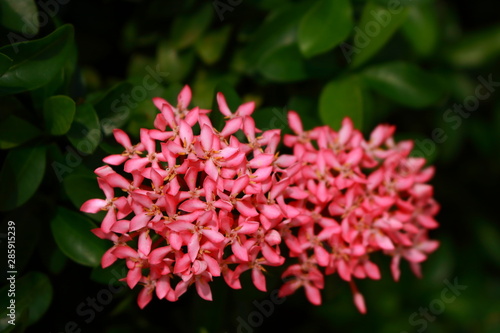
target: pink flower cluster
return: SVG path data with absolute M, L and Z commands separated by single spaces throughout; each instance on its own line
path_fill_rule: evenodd
M 115 138 L 125 149 L 122 154 L 108 156 L 104 160 L 108 165 L 96 169 L 97 180 L 107 199 L 90 199 L 82 205 L 81 210 L 88 213 L 107 212 L 100 227 L 93 230 L 95 235 L 115 243 L 102 257 L 102 267 L 108 267 L 119 259 L 125 260 L 129 271 L 124 279 L 131 289 L 138 284 L 144 285 L 137 300 L 141 309 L 150 302 L 154 293 L 161 299 L 176 301 L 193 283 L 202 299 L 212 300 L 209 282 L 220 275 L 231 288 L 241 289 L 240 275 L 249 270 L 256 289 L 266 291 L 265 266 L 283 266 L 286 258 L 297 258 L 283 273 L 285 282 L 280 291 L 280 296 L 286 296 L 303 286 L 310 303 L 320 304 L 325 275 L 337 272 L 342 279 L 350 282 L 358 310 L 365 312 L 364 300 L 353 283 L 354 278 L 380 279 L 379 267 L 368 258 L 372 252 L 380 251 L 393 257 L 391 268 L 395 280 L 399 278 L 399 262 L 401 257 L 408 259 L 416 275 L 420 274 L 419 265 L 439 244 L 427 237 L 428 230 L 437 227 L 434 217 L 439 208 L 433 199 L 432 187 L 425 183 L 433 176 L 433 168 L 424 168 L 425 159 L 408 157 L 413 144 L 407 141 L 396 144 L 392 138 L 394 127 L 381 125 L 374 130 L 368 142 L 346 117 L 338 133 L 325 126 L 305 132 L 297 113 L 289 112 L 289 124 L 296 135 L 285 135 L 284 144 L 293 149 L 293 154 L 280 155 L 277 150 L 281 142 L 280 129 L 258 131 L 252 117 L 254 102 L 245 103 L 232 113 L 221 93 L 217 95 L 218 108 L 226 118 L 225 126 L 220 130 L 214 128 L 209 117 L 210 111 L 198 108 L 188 109 L 192 93 L 187 85 L 179 94 L 176 107 L 159 97 L 152 100 L 160 111 L 154 122 L 154 129 L 140 129 L 140 143 L 133 145 L 126 133 L 118 129 L 114 131 Z
M 290 126 L 296 135 L 285 135 L 284 144 L 291 148 L 300 165 L 300 170 L 291 176 L 291 183 L 284 195 L 286 201 L 298 211 L 295 217 L 283 223 L 278 227 L 291 256 L 298 258 L 298 263 L 289 266 L 283 274 L 288 280 L 280 290 L 279 296 L 291 295 L 297 288 L 303 287 L 310 302 L 317 305 L 321 304 L 320 290 L 324 285 L 324 275 L 338 273 L 342 279 L 349 282 L 354 295 L 354 301 L 360 312 L 366 313 L 364 300 L 353 282 L 354 278 L 380 279 L 379 267 L 370 260 L 370 254 L 379 251 L 392 256 L 391 270 L 395 280 L 400 279 L 399 263 L 401 256 L 409 261 L 415 274 L 420 277 L 420 263 L 439 246 L 437 241 L 428 239 L 428 230 L 438 226 L 434 218 L 440 208 L 433 198 L 433 190 L 431 185 L 426 184 L 435 173 L 432 167 L 424 168 L 425 159 L 408 157 L 414 144 L 410 141 L 395 143 L 392 137 L 395 127 L 381 124 L 372 132 L 369 140 L 365 141 L 361 133 L 354 129 L 351 119 L 344 118 L 340 131 L 336 132 L 327 126 L 319 127 L 304 132 L 299 116 L 291 110 L 288 117 Z

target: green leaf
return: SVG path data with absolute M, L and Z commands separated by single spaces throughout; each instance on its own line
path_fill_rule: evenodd
M 205 36 L 196 43 L 196 50 L 200 57 L 205 63 L 210 65 L 215 63 L 219 60 L 223 53 L 225 47 L 228 41 L 231 31 L 231 26 L 225 26 L 217 30 L 212 31 Z
M 349 0 L 339 0 L 335 1 L 327 0 L 320 0 L 305 14 L 300 23 L 298 34 L 298 43 L 302 54 L 308 58 L 328 51 L 346 39 L 350 33 L 353 25 L 352 14 L 352 8 Z
M 192 71 L 194 62 L 196 58 L 192 49 L 189 49 L 181 51 L 177 50 L 170 41 L 161 41 L 158 45 L 156 56 L 159 68 L 168 69 L 168 76 L 163 77 L 165 80 L 171 82 L 182 82 L 188 74 Z
M 266 54 L 261 60 L 258 67 L 259 71 L 262 75 L 270 80 L 280 82 L 288 82 L 299 81 L 307 78 L 308 74 L 306 65 L 298 47 L 295 43 L 290 45 L 286 45 L 275 49 L 271 52 Z
M 327 80 L 332 78 L 336 76 L 342 69 L 336 61 L 332 61 L 332 55 L 329 53 L 325 53 L 314 57 L 310 59 L 305 59 L 305 67 L 307 71 L 308 78 L 313 79 L 323 79 Z
M 45 171 L 45 161 L 46 149 L 42 146 L 34 147 L 20 147 L 10 150 L 6 158 L 0 173 L 0 187 L 3 191 L 0 191 L 0 211 L 9 211 L 22 205 L 31 198 L 39 186 L 43 178 Z
M 88 103 L 84 103 L 76 106 L 76 109 L 74 119 L 70 129 L 67 134 L 67 136 L 72 145 L 84 154 L 91 154 L 96 149 L 100 142 L 102 136 L 98 117 L 92 105 Z
M 30 123 L 20 118 L 13 115 L 9 115 L 5 120 L 0 121 L 0 149 L 9 149 L 15 147 L 24 143 L 40 135 L 41 131 L 36 127 Z
M 213 9 L 211 4 L 207 3 L 201 7 L 196 13 L 190 13 L 186 15 L 178 16 L 173 23 L 171 30 L 171 36 L 170 40 L 174 43 L 174 47 L 178 49 L 183 49 L 195 43 L 202 35 L 206 31 L 207 31 L 213 18 Z
M 33 35 L 37 34 L 39 30 L 38 10 L 34 0 L 4 0 L 0 2 L 0 23 L 9 30 L 13 30 L 19 32 L 21 32 L 26 35 Z
M 246 63 L 245 67 L 247 71 L 254 71 L 260 63 L 261 59 L 266 57 L 276 49 L 286 45 L 289 45 L 295 42 L 297 38 L 297 28 L 305 10 L 309 7 L 307 3 L 278 7 L 279 9 L 271 13 L 259 27 L 245 48 L 243 54 L 244 59 Z
M 449 48 L 446 54 L 447 59 L 456 67 L 461 68 L 468 68 L 479 67 L 489 62 L 497 59 L 500 54 L 500 24 L 480 31 L 472 33 L 462 38 L 455 44 Z
M 75 87 L 75 82 L 79 81 L 79 76 L 74 75 L 76 69 L 78 53 L 75 41 L 71 40 L 68 44 L 68 55 L 63 65 L 61 65 L 61 72 L 57 75 L 49 82 L 40 88 L 30 91 L 30 94 L 32 98 L 34 107 L 37 108 L 43 109 L 44 102 L 50 97 L 54 95 L 70 95 L 70 93 Z M 87 90 L 91 90 L 90 86 Z
M 148 74 L 147 69 L 149 65 L 149 68 L 156 66 L 154 65 L 158 63 L 153 57 L 140 54 L 131 54 L 128 62 L 127 71 L 127 78 L 134 80 L 143 80 L 146 75 Z
M 313 111 L 318 109 L 318 99 L 316 98 L 305 96 L 295 95 L 290 98 L 287 105 L 282 108 L 281 118 L 284 126 L 277 127 L 282 129 L 284 134 L 289 129 L 287 117 L 289 110 L 294 110 L 300 115 L 305 131 L 321 125 L 321 120 L 318 113 Z
M 408 7 L 408 15 L 407 19 L 402 26 L 402 31 L 404 35 L 408 40 L 413 48 L 419 55 L 428 56 L 435 50 L 439 37 L 439 25 L 437 13 L 437 10 L 433 1 L 429 2 L 424 2 Z
M 387 121 L 388 116 L 392 111 L 396 107 L 394 106 L 385 108 L 385 107 L 377 104 L 378 101 L 373 100 L 372 92 L 368 89 L 366 89 L 366 85 L 364 83 L 362 91 L 363 93 L 363 123 L 364 129 L 372 129 L 378 125 L 381 122 Z M 379 98 L 384 100 L 388 103 L 393 103 L 383 98 Z M 360 79 L 362 83 L 363 82 L 361 77 Z
M 324 87 L 321 93 L 319 103 L 319 115 L 324 124 L 328 125 L 334 129 L 339 129 L 343 120 L 346 116 L 351 118 L 355 126 L 359 129 L 361 129 L 363 124 L 363 92 L 362 85 L 359 78 L 354 76 L 332 80 Z
M 222 74 L 222 73 L 211 71 L 199 70 L 196 74 L 192 87 L 193 95 L 191 103 L 205 109 L 210 109 L 213 103 L 213 99 L 215 88 L 222 80 L 236 87 L 238 80 L 238 76 L 231 72 Z
M 96 228 L 95 224 L 80 214 L 62 207 L 58 207 L 55 216 L 51 222 L 51 230 L 57 245 L 65 255 L 77 263 L 87 266 L 95 267 L 99 265 L 102 256 L 107 249 L 109 244 L 104 240 L 98 238 L 90 230 Z M 77 191 L 80 189 L 73 189 Z
M 167 101 L 173 102 L 175 104 L 178 98 L 178 95 L 180 92 L 184 87 L 185 86 L 180 83 L 172 83 L 174 84 L 169 84 L 163 91 L 161 97 L 165 99 Z M 194 103 L 190 102 L 191 106 Z M 195 93 L 194 89 L 192 93 Z
M 74 204 L 75 208 L 80 209 L 83 203 L 90 198 L 103 198 L 104 195 L 101 189 L 99 188 L 96 176 L 88 175 L 77 174 L 73 174 L 64 178 L 63 185 L 64 189 L 70 200 Z M 87 214 L 87 216 L 97 221 L 102 221 L 105 215 L 105 212 L 94 214 Z M 75 189 L 79 189 L 76 192 Z
M 141 128 L 149 128 L 154 122 L 154 120 L 159 112 L 159 111 L 151 101 L 152 97 L 157 96 L 161 96 L 163 93 L 163 91 L 159 91 L 149 98 L 137 104 L 139 105 L 134 109 L 127 125 L 124 129 L 126 132 L 131 133 L 138 135 Z
M 131 111 L 139 106 L 137 103 L 147 99 L 147 91 L 145 87 L 138 85 L 135 86 L 128 82 L 120 82 L 107 91 L 105 95 L 94 104 L 95 110 L 101 120 L 102 125 L 102 129 L 105 135 L 108 135 L 112 133 L 113 129 L 122 127 L 130 117 Z M 140 91 L 140 94 L 135 93 Z
M 24 290 L 29 290 L 27 297 L 29 299 L 28 306 L 29 320 L 30 324 L 37 322 L 48 309 L 51 303 L 53 291 L 52 285 L 49 279 L 45 274 L 38 272 L 30 272 L 19 280 L 19 290 L 26 289 Z
M 365 6 L 359 23 L 355 29 L 353 50 L 347 50 L 347 55 L 345 45 L 342 49 L 349 64 L 353 54 L 355 54 L 351 64 L 352 67 L 358 67 L 367 61 L 377 53 L 389 40 L 405 20 L 407 16 L 407 8 L 400 5 L 394 9 L 390 9 L 384 6 L 381 6 L 370 0 Z
M 39 246 L 38 251 L 41 260 L 50 273 L 56 275 L 61 273 L 65 267 L 68 262 L 68 257 L 64 255 L 60 249 L 56 245 L 52 237 L 50 237 L 50 241 L 44 239 L 44 243 Z
M 444 79 L 447 83 L 452 97 L 456 99 L 457 101 L 461 101 L 465 99 L 469 96 L 475 94 L 475 89 L 477 86 L 477 81 L 473 80 L 466 72 L 461 71 L 457 71 L 444 74 Z
M 287 110 L 276 107 L 263 107 L 256 109 L 252 115 L 252 117 L 255 121 L 256 127 L 263 131 L 274 129 L 278 129 L 282 130 L 282 136 L 287 130 Z
M 43 273 L 35 271 L 31 271 L 15 281 L 15 297 L 6 297 L 9 291 L 10 285 L 6 284 L 0 291 L 3 296 L 0 302 L 1 306 L 0 317 L 0 331 L 5 332 L 9 332 L 17 326 L 22 324 L 19 320 L 22 315 L 26 315 L 28 326 L 38 321 L 48 309 L 52 301 L 53 293 L 53 287 L 48 277 Z M 10 310 L 6 308 L 11 305 L 10 302 L 11 298 L 15 300 L 16 325 L 11 325 L 8 323 Z
M 397 61 L 374 66 L 368 68 L 363 72 L 363 76 L 367 85 L 374 90 L 387 97 L 403 105 L 415 108 L 422 108 L 433 104 L 439 100 L 444 94 L 444 90 L 437 77 L 433 74 L 425 71 L 413 64 Z
M 13 62 L 13 60 L 9 57 L 4 54 L 0 53 L 0 77 L 9 69 Z
M 75 115 L 75 109 L 76 111 L 75 103 L 72 99 L 67 96 L 61 95 L 57 96 L 53 96 L 49 98 L 45 101 L 43 110 L 44 114 L 45 124 L 47 129 L 50 134 L 55 135 L 61 135 L 65 134 L 69 131 L 70 127 Z
M 13 63 L 10 67 L 0 78 L 0 94 L 12 94 L 35 89 L 41 87 L 50 82 L 57 75 L 61 74 L 64 65 L 70 53 L 74 34 L 72 25 L 64 25 L 46 37 L 36 40 L 17 43 L 5 46 L 0 48 L 0 52 L 13 59 Z

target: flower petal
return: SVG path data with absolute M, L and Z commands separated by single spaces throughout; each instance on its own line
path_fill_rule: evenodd
M 321 305 L 322 302 L 321 295 L 318 288 L 315 287 L 309 283 L 305 283 L 304 286 L 306 295 L 308 300 L 314 305 Z
M 195 283 L 197 292 L 200 297 L 208 301 L 212 301 L 212 295 L 210 287 L 208 283 L 205 279 L 201 278 L 198 278 Z
M 113 134 L 115 138 L 116 141 L 123 146 L 123 147 L 128 148 L 132 146 L 131 142 L 128 136 L 123 130 L 119 129 L 113 129 Z
M 146 287 L 144 287 L 139 293 L 137 301 L 139 307 L 142 309 L 148 304 L 149 304 L 152 299 L 152 293 L 150 289 Z
M 297 112 L 293 111 L 289 111 L 288 114 L 288 121 L 290 128 L 296 133 L 294 134 L 299 134 L 303 133 L 303 129 L 302 122 Z
M 105 207 L 107 203 L 107 201 L 102 199 L 90 199 L 83 203 L 80 209 L 82 211 L 88 213 L 97 213 L 101 211 L 101 209 Z
M 265 292 L 267 291 L 266 286 L 266 282 L 265 277 L 262 271 L 257 267 L 252 269 L 252 279 L 253 283 L 258 290 Z
M 226 100 L 224 96 L 221 92 L 218 92 L 216 96 L 216 97 L 220 112 L 224 115 L 228 117 L 232 116 L 232 114 L 227 104 Z
M 128 275 L 127 273 L 126 281 L 129 287 L 132 289 L 135 287 L 142 277 L 142 270 L 140 266 L 135 266 L 133 269 L 129 270 Z
M 181 91 L 178 96 L 178 107 L 182 108 L 180 109 L 185 109 L 188 107 L 192 97 L 192 93 L 190 87 L 187 85 L 185 85 Z
M 102 160 L 103 162 L 112 165 L 119 165 L 123 163 L 129 159 L 129 158 L 130 157 L 119 154 L 114 154 L 106 157 Z

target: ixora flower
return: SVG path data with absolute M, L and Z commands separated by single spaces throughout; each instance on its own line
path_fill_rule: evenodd
M 132 288 L 142 284 L 137 303 L 142 309 L 151 301 L 154 293 L 160 299 L 176 301 L 193 283 L 199 296 L 206 300 L 212 300 L 210 284 L 213 278 L 222 276 L 230 288 L 241 289 L 240 276 L 248 270 L 256 289 L 266 291 L 265 267 L 288 265 L 282 276 L 285 281 L 279 292 L 279 296 L 288 296 L 303 286 L 309 302 L 320 305 L 325 275 L 337 273 L 349 283 L 354 295 L 354 302 L 361 313 L 366 312 L 363 298 L 353 280 L 365 278 L 380 279 L 379 267 L 369 258 L 376 251 L 393 257 L 391 268 L 395 281 L 399 279 L 399 263 L 402 257 L 409 261 L 415 274 L 420 275 L 420 263 L 438 247 L 438 241 L 428 239 L 428 231 L 438 226 L 434 218 L 440 208 L 433 198 L 432 187 L 427 183 L 434 173 L 433 167 L 425 167 L 425 159 L 409 157 L 413 143 L 407 140 L 396 144 L 392 138 L 394 126 L 379 125 L 366 141 L 347 117 L 338 132 L 324 125 L 305 132 L 297 112 L 289 111 L 289 124 L 295 135 L 285 135 L 283 142 L 291 154 L 280 154 L 277 150 L 281 142 L 280 130 L 274 129 L 263 132 L 256 128 L 252 115 L 255 106 L 253 102 L 243 104 L 232 113 L 221 93 L 216 96 L 219 108 L 226 119 L 223 129 L 215 129 L 209 117 L 210 111 L 196 107 L 189 110 L 192 90 L 186 85 L 179 94 L 176 107 L 159 97 L 152 100 L 160 112 L 154 122 L 154 129 L 140 129 L 140 143 L 133 145 L 125 131 L 114 129 L 115 140 L 125 148 L 124 153 L 103 158 L 106 165 L 94 170 L 105 199 L 89 199 L 80 209 L 91 214 L 105 209 L 107 213 L 100 228 L 92 230 L 97 237 L 111 241 L 112 245 L 102 258 L 102 267 L 108 267 L 118 260 L 124 260 L 129 270 L 123 280 Z

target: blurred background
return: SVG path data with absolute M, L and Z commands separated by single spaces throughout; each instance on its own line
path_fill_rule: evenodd
M 500 332 L 500 236 L 498 206 L 500 178 L 500 24 L 496 1 L 390 0 L 331 0 L 297 1 L 275 0 L 154 1 L 0 0 L 0 193 L 2 269 L 0 330 L 7 332 L 270 332 L 278 329 L 287 332 Z M 397 139 L 415 139 L 415 156 L 423 156 L 438 169 L 432 182 L 441 210 L 438 216 L 440 227 L 429 234 L 442 243 L 423 265 L 423 279 L 415 278 L 404 261 L 400 282 L 391 280 L 388 257 L 374 257 L 383 272 L 381 281 L 362 280 L 357 283 L 366 300 L 368 312 L 365 316 L 355 310 L 349 285 L 336 276 L 327 277 L 322 306 L 314 306 L 307 302 L 302 290 L 278 302 L 272 297 L 281 284 L 280 269 L 268 270 L 268 293 L 258 292 L 246 275 L 241 290 L 232 290 L 216 278 L 213 284 L 214 302 L 202 301 L 192 289 L 176 303 L 154 300 L 143 311 L 136 306 L 137 288 L 131 291 L 117 280 L 126 274 L 119 264 L 103 271 L 99 266 L 100 256 L 111 245 L 88 232 L 103 218 L 78 212 L 84 200 L 102 196 L 92 172 L 106 155 L 120 150 L 110 135 L 113 128 L 123 128 L 137 141 L 140 127 L 151 128 L 157 111 L 150 99 L 160 95 L 173 103 L 185 83 L 193 89 L 192 105 L 212 109 L 216 91 L 225 92 L 231 106 L 250 100 L 257 102 L 256 123 L 262 129 L 279 128 L 286 132 L 286 111 L 295 109 L 303 117 L 306 129 L 325 123 L 337 129 L 343 116 L 350 116 L 366 136 L 379 122 L 397 125 Z M 7 271 L 8 221 L 15 221 L 16 326 L 9 325 Z

